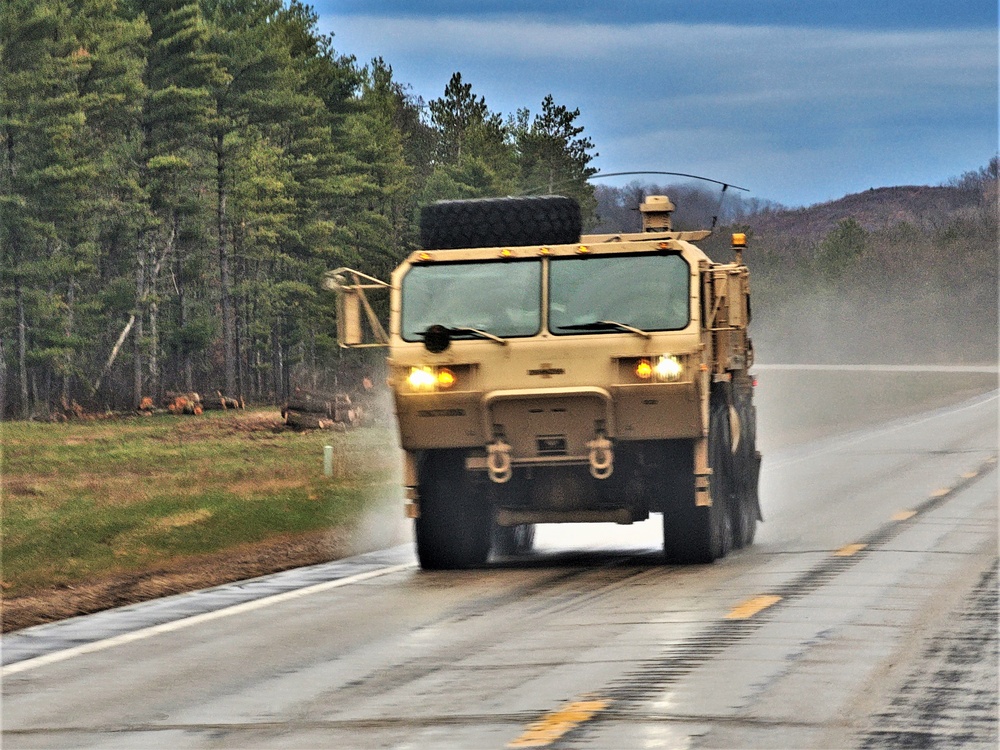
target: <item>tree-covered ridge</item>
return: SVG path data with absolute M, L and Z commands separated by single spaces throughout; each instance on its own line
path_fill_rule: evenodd
M 597 186 L 598 231 L 640 231 L 636 208 L 647 194 L 668 194 L 676 205 L 674 228 L 707 227 L 706 218 L 718 216 L 719 228 L 702 246 L 713 259 L 722 263 L 732 258 L 729 241 L 731 231 L 746 232 L 751 244 L 743 257 L 750 269 L 754 316 L 752 330 L 758 362 L 849 364 L 874 363 L 932 365 L 996 363 L 998 354 L 998 251 L 1000 236 L 1000 161 L 995 157 L 983 168 L 961 175 L 944 185 L 878 188 L 809 207 L 791 208 L 730 191 L 720 204 L 718 193 L 690 183 L 658 185 L 635 183 L 622 187 Z
M 53 404 L 79 402 L 93 408 L 126 408 L 168 390 L 222 391 L 256 401 L 279 402 L 295 384 L 314 386 L 337 372 L 332 301 L 318 290 L 323 271 L 346 264 L 383 276 L 416 244 L 419 205 L 442 198 L 494 196 L 550 188 L 573 195 L 592 213 L 593 145 L 576 122 L 579 113 L 546 98 L 537 116 L 524 109 L 504 119 L 456 72 L 441 97 L 424 105 L 380 58 L 364 66 L 336 52 L 332 38 L 318 31 L 316 12 L 297 0 L 6 0 L 0 7 L 0 408 L 1 416 L 45 415 Z

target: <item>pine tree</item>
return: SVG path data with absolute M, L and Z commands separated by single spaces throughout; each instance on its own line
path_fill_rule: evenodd
M 54 76 L 51 41 L 58 26 L 52 7 L 30 0 L 14 0 L 0 5 L 0 140 L 3 152 L 3 166 L 0 177 L 0 281 L 2 285 L 4 306 L 2 320 L 13 322 L 15 328 L 18 393 L 18 414 L 27 419 L 32 413 L 28 349 L 33 347 L 34 332 L 28 322 L 37 320 L 34 310 L 38 301 L 34 290 L 41 284 L 47 226 L 36 216 L 43 197 L 39 181 L 46 166 L 42 107 L 37 92 L 46 91 Z M 10 336 L 9 329 L 5 328 L 3 338 Z
M 87 380 L 87 355 L 102 326 L 89 302 L 98 286 L 99 241 L 120 195 L 120 183 L 129 179 L 124 167 L 141 90 L 141 43 L 147 30 L 143 21 L 123 19 L 114 0 L 82 3 L 55 3 L 31 11 L 19 4 L 9 6 L 11 36 L 3 42 L 4 55 L 9 63 L 4 87 L 7 112 L 4 121 L 10 193 L 18 207 L 6 229 L 18 248 L 32 248 L 27 256 L 17 249 L 12 268 L 31 269 L 31 294 L 37 307 L 32 315 L 25 314 L 25 288 L 17 290 L 20 348 L 27 355 L 29 335 L 32 339 L 32 357 L 44 384 L 41 399 L 47 403 L 53 398 L 53 380 L 59 380 L 62 401 L 69 401 L 78 382 Z M 22 396 L 26 395 L 27 363 L 19 365 Z
M 425 185 L 421 202 L 444 198 L 466 198 L 495 196 L 509 194 L 515 190 L 517 170 L 515 150 L 507 128 L 499 114 L 491 112 L 486 105 L 484 97 L 473 94 L 471 84 L 463 83 L 461 73 L 455 72 L 449 82 L 442 98 L 432 100 L 428 105 L 432 125 L 437 133 L 436 164 Z
M 210 144 L 208 130 L 213 112 L 211 87 L 226 81 L 215 55 L 208 51 L 209 29 L 195 0 L 154 0 L 144 5 L 151 29 L 145 80 L 147 88 L 142 120 L 141 184 L 146 196 L 145 219 L 139 231 L 135 260 L 135 311 L 129 321 L 137 321 L 132 399 L 137 403 L 144 392 L 144 361 L 148 364 L 149 392 L 158 397 L 161 389 L 160 276 L 165 270 L 172 269 L 176 296 L 168 328 L 186 390 L 193 389 L 193 358 L 206 343 L 204 337 L 188 334 L 205 329 L 206 315 L 194 316 L 188 290 L 191 256 L 198 245 L 188 240 L 195 233 L 204 232 L 206 215 L 210 208 L 207 194 L 201 188 L 209 178 Z M 144 336 L 146 321 L 149 325 L 148 336 Z M 193 332 L 184 330 L 193 324 Z
M 527 109 L 519 111 L 513 126 L 521 170 L 521 186 L 523 191 L 534 194 L 543 193 L 568 195 L 577 199 L 586 218 L 592 216 L 596 207 L 593 187 L 586 181 L 598 171 L 589 164 L 598 154 L 592 152 L 594 145 L 590 139 L 582 136 L 584 128 L 576 123 L 580 113 L 579 109 L 569 110 L 564 106 L 555 104 L 553 96 L 548 94 L 542 101 L 542 111 L 529 123 L 530 113 Z

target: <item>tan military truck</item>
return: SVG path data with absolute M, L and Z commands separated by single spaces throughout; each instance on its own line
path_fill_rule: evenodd
M 651 196 L 641 205 L 642 233 L 580 236 L 580 208 L 569 198 L 546 196 L 440 202 L 424 208 L 421 219 L 422 246 L 396 269 L 389 284 L 344 267 L 328 274 L 326 286 L 338 292 L 338 333 L 342 346 L 363 345 L 363 320 L 389 350 L 388 361 L 404 463 L 407 512 L 415 521 L 418 556 L 424 569 L 461 568 L 483 564 L 491 553 L 505 555 L 528 550 L 537 523 L 602 522 L 629 524 L 662 513 L 665 559 L 670 562 L 708 563 L 752 542 L 760 513 L 757 490 L 760 460 L 755 441 L 748 273 L 742 259 L 746 237 L 733 234 L 733 262 L 715 263 L 697 246 L 711 231 L 671 231 L 672 202 L 665 196 Z M 390 291 L 389 332 L 378 323 L 365 292 L 381 288 Z

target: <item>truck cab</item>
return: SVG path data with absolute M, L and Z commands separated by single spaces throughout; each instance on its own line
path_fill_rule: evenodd
M 391 275 L 387 360 L 402 449 L 407 513 L 416 520 L 417 553 L 423 568 L 461 568 L 482 564 L 490 554 L 516 554 L 530 549 L 534 524 L 568 522 L 634 523 L 658 512 L 663 518 L 665 560 L 704 564 L 751 543 L 760 514 L 757 490 L 760 456 L 755 447 L 755 413 L 752 397 L 749 280 L 742 256 L 746 238 L 734 236 L 735 261 L 716 264 L 696 245 L 711 232 L 671 230 L 672 202 L 665 196 L 651 196 L 641 205 L 642 233 L 581 236 L 576 203 L 554 195 L 542 198 L 444 202 L 425 208 L 422 221 L 423 248 L 412 253 Z M 342 343 L 360 343 L 360 309 L 372 309 L 362 299 L 371 281 L 345 268 L 332 273 L 330 286 L 339 292 Z

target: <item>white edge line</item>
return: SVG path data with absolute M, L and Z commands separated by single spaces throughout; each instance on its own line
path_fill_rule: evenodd
M 35 657 L 4 666 L 0 670 L 0 676 L 6 676 L 87 654 L 145 639 L 155 635 L 176 631 L 194 625 L 243 613 L 363 581 L 413 568 L 416 563 L 404 563 L 313 585 L 265 597 L 169 622 Z

